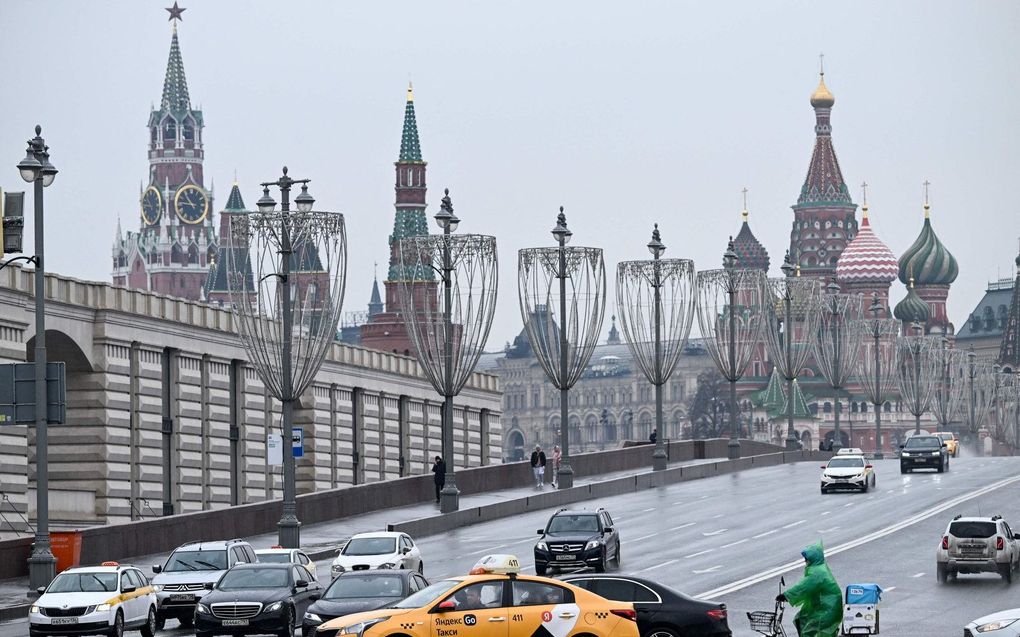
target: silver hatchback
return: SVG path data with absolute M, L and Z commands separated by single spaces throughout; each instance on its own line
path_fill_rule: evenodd
M 998 515 L 990 517 L 965 517 L 957 515 L 949 524 L 937 549 L 937 578 L 940 583 L 945 583 L 947 579 L 958 575 L 989 572 L 999 574 L 1007 583 L 1011 583 L 1020 566 L 1020 534 L 1014 534 L 1007 523 Z

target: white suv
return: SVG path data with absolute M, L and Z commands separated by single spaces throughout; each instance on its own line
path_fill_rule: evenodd
M 197 601 L 208 592 L 206 584 L 215 583 L 226 570 L 238 563 L 253 563 L 258 561 L 253 549 L 247 541 L 236 539 L 188 543 L 175 549 L 164 565 L 153 565 L 152 570 L 156 574 L 151 583 L 156 584 L 158 598 L 157 627 L 162 630 L 167 619 L 176 618 L 184 628 L 189 628 L 193 625 Z
M 1007 583 L 1011 583 L 1016 572 L 1020 567 L 1020 534 L 1014 534 L 1007 523 L 998 515 L 990 517 L 964 517 L 958 514 L 949 524 L 937 549 L 937 578 L 940 583 L 945 583 L 948 577 L 954 577 L 959 574 L 967 574 L 987 572 L 998 573 Z

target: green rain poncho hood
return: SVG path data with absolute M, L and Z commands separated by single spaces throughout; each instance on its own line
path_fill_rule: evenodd
M 807 562 L 803 578 L 784 592 L 789 604 L 800 607 L 794 622 L 798 629 L 800 637 L 834 637 L 839 634 L 842 620 L 842 592 L 825 561 L 822 544 L 818 542 L 807 547 L 801 553 Z

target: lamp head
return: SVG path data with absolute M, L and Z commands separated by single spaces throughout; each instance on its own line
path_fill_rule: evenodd
M 567 225 L 563 206 L 561 206 L 559 210 L 559 214 L 557 218 L 557 223 L 552 232 L 552 233 L 558 244 L 563 245 L 569 243 L 572 233 L 567 227 Z
M 271 197 L 268 185 L 264 187 L 263 195 L 257 202 L 257 206 L 260 212 L 267 213 L 272 212 L 276 205 L 276 201 Z
M 869 311 L 877 318 L 883 307 L 876 292 L 874 293 L 871 305 L 869 307 Z
M 455 231 L 460 220 L 454 215 L 452 201 L 449 195 L 449 189 L 445 188 L 442 200 L 440 210 L 434 217 L 439 227 L 445 231 L 448 229 L 450 232 Z
M 781 266 L 781 270 L 786 277 L 789 278 L 795 276 L 796 270 L 795 266 L 793 264 L 789 250 L 787 250 L 785 254 L 783 265 Z
M 43 186 L 46 187 L 50 186 L 53 182 L 58 171 L 49 160 L 48 146 L 46 146 L 42 155 L 41 168 L 40 172 L 42 177 Z
M 736 253 L 732 236 L 729 239 L 727 248 L 723 256 L 723 265 L 724 269 L 731 269 L 735 268 L 739 258 Z
M 295 199 L 295 203 L 299 211 L 303 213 L 310 212 L 315 201 L 313 197 L 308 192 L 307 184 L 302 184 L 301 192 Z
M 840 289 L 838 284 L 836 282 L 834 276 L 830 281 L 826 287 L 826 293 L 832 295 L 839 293 Z
M 655 259 L 659 259 L 667 247 L 661 242 L 660 234 L 657 222 L 654 226 L 651 240 L 647 245 L 648 249 Z

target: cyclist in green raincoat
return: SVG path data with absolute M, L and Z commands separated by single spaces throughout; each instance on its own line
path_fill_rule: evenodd
M 799 637 L 836 637 L 840 631 L 842 620 L 842 591 L 825 561 L 822 543 L 818 542 L 807 547 L 801 553 L 806 562 L 804 577 L 798 582 L 777 597 L 777 601 L 788 601 L 791 605 L 800 607 L 794 621 Z

